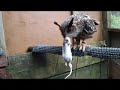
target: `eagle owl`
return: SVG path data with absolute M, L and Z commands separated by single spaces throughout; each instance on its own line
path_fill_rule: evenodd
M 80 48 L 79 49 L 84 51 L 86 46 L 88 46 L 85 40 L 89 38 L 90 38 L 94 37 L 92 35 L 97 31 L 96 29 L 96 25 L 99 25 L 100 22 L 95 19 L 91 18 L 89 15 L 85 14 L 74 14 L 76 15 L 72 15 L 66 18 L 61 25 L 59 24 L 55 21 L 54 22 L 55 25 L 59 26 L 59 28 L 63 37 L 67 36 L 71 38 L 72 38 L 72 45 L 74 49 L 77 45 L 78 48 L 79 44 L 80 46 Z M 82 40 L 82 44 L 81 45 L 80 44 L 80 40 Z

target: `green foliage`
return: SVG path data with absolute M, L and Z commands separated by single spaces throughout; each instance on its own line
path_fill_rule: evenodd
M 120 29 L 120 17 L 115 15 L 112 15 L 111 13 L 111 20 L 110 18 L 111 22 L 111 28 L 115 28 Z

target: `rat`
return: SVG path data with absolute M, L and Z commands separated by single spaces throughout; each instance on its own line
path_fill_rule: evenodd
M 68 65 L 70 69 L 70 71 L 69 75 L 68 75 L 64 78 L 67 79 L 72 73 L 72 57 L 71 46 L 71 42 L 69 37 L 67 36 L 65 36 L 63 43 L 62 51 L 62 55 L 65 61 L 65 62 L 66 67 Z

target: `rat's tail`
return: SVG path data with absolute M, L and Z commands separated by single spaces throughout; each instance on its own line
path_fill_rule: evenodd
M 70 71 L 69 75 L 68 75 L 64 78 L 67 79 L 72 73 L 72 65 L 73 64 L 69 63 Z

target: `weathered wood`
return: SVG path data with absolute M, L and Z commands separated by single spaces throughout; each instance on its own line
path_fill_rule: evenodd
M 26 53 L 28 54 L 17 55 L 13 56 L 9 56 L 8 60 L 9 62 L 9 66 L 7 68 L 9 72 L 12 76 L 13 79 L 28 79 L 32 78 L 36 79 L 39 78 L 37 79 L 47 78 L 53 76 L 53 77 L 61 74 L 67 72 L 69 72 L 69 67 L 67 67 L 66 68 L 65 63 L 61 55 L 47 53 L 43 54 L 35 54 L 35 56 L 30 53 Z M 90 60 L 90 56 L 81 57 L 77 57 L 73 56 L 73 63 L 72 61 L 73 66 L 73 70 L 75 70 L 79 68 L 80 68 L 96 63 L 100 62 L 100 60 L 96 58 L 93 58 L 92 60 L 92 56 L 90 61 L 89 58 Z M 76 73 L 73 73 L 73 76 L 75 76 L 74 74 Z
M 120 79 L 120 63 L 115 63 L 118 61 L 111 61 L 111 78 L 114 79 Z
M 0 68 L 0 79 L 11 79 L 12 78 L 8 71 L 7 72 L 6 68 Z
M 0 69 L 2 67 L 6 67 L 8 65 L 7 58 L 7 57 L 3 51 L 4 50 L 0 48 Z
M 0 79 L 10 79 L 11 77 L 9 73 L 6 69 L 6 66 L 8 66 L 8 62 L 7 57 L 3 51 L 4 50 L 0 49 Z
M 90 65 L 86 67 L 81 68 L 74 70 L 73 71 L 72 75 L 67 79 L 107 79 L 107 74 L 106 61 L 103 61 L 101 64 L 101 66 L 100 68 L 99 65 L 100 63 L 97 63 L 93 65 Z M 69 72 L 67 72 L 65 73 L 51 77 L 48 78 L 50 79 L 64 79 L 67 74 L 68 76 Z M 99 70 L 101 68 L 101 73 Z
M 102 23 L 103 33 L 103 37 L 106 42 L 106 44 L 109 48 L 110 44 L 110 40 L 109 36 L 110 38 L 108 30 L 109 25 L 108 21 L 109 23 L 109 19 L 108 16 L 109 16 L 107 11 L 103 11 L 102 14 L 102 19 L 103 23 L 102 21 L 103 25 Z
M 4 34 L 3 21 L 2 16 L 2 12 L 0 10 L 0 48 L 2 48 L 5 53 L 6 51 L 6 47 Z
M 107 31 L 109 31 L 110 23 L 109 12 L 105 11 L 103 11 L 102 14 L 102 19 L 103 23 L 102 21 L 103 33 L 103 37 L 105 41 L 107 46 L 110 47 L 111 46 L 110 37 L 110 33 Z M 112 61 L 108 60 L 108 65 L 109 63 L 108 68 L 108 76 L 110 79 L 111 75 L 111 62 Z
M 0 68 L 3 67 L 9 66 L 8 65 L 7 57 L 5 55 L 1 55 L 3 56 L 0 56 Z

